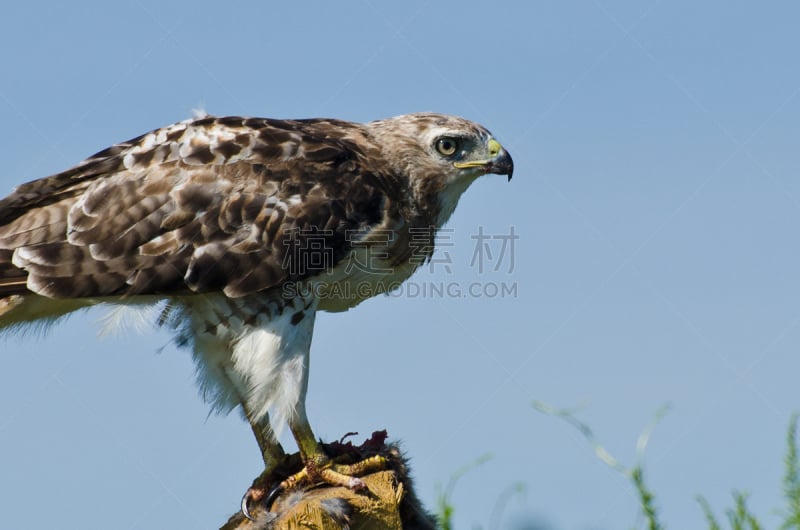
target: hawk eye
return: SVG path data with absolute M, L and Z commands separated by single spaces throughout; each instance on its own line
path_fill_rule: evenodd
M 455 154 L 458 150 L 459 144 L 457 138 L 447 137 L 442 137 L 437 140 L 435 145 L 437 150 L 441 155 L 449 157 Z

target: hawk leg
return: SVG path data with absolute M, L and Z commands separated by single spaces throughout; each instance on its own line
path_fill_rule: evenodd
M 255 482 L 258 482 L 265 476 L 274 472 L 286 459 L 286 454 L 282 446 L 277 439 L 270 423 L 268 414 L 259 420 L 254 420 L 248 409 L 243 407 L 245 415 L 252 429 L 260 450 L 264 464 L 265 470 Z M 241 502 L 241 508 L 243 513 L 248 519 L 252 519 L 249 513 L 248 506 L 251 501 L 258 500 L 264 496 L 264 490 L 259 488 L 251 487 L 245 493 Z
M 277 439 L 270 423 L 268 414 L 259 420 L 254 420 L 249 411 L 245 407 L 245 414 L 253 432 L 262 455 L 266 470 L 274 468 L 285 459 L 286 454 L 283 448 Z

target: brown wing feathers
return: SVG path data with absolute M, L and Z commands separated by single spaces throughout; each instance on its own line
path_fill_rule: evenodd
M 334 251 L 332 264 L 343 257 L 349 246 L 345 233 L 380 223 L 385 190 L 379 189 L 373 168 L 365 167 L 359 141 L 365 141 L 356 125 L 328 120 L 287 121 L 234 118 L 207 118 L 166 127 L 101 151 L 78 166 L 57 175 L 22 185 L 0 203 L 0 297 L 29 290 L 55 298 L 223 290 L 230 296 L 239 296 L 276 286 L 285 279 L 321 272 L 317 270 L 297 271 L 287 267 L 287 252 L 304 251 L 306 239 L 312 237 Z

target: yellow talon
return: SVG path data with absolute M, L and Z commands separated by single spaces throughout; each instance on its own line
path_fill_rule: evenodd
M 303 467 L 300 471 L 290 476 L 284 480 L 280 483 L 280 487 L 284 489 L 288 489 L 292 488 L 304 480 L 309 476 L 307 467 Z

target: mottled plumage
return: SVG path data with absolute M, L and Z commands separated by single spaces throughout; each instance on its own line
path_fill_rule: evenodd
M 313 321 L 317 310 L 343 311 L 407 278 L 432 253 L 434 232 L 449 218 L 461 194 L 474 179 L 485 173 L 512 174 L 511 158 L 483 127 L 459 118 L 435 114 L 414 114 L 362 124 L 329 119 L 289 120 L 230 117 L 207 117 L 178 123 L 107 148 L 65 172 L 21 185 L 0 202 L 0 328 L 10 329 L 57 318 L 79 308 L 101 303 L 147 306 L 161 302 L 159 323 L 174 328 L 177 341 L 194 351 L 204 395 L 223 412 L 241 405 L 257 436 L 267 466 L 282 456 L 266 414 L 276 412 L 275 423 L 289 422 L 305 459 L 327 465 L 306 421 L 304 404 Z M 420 244 L 419 231 L 429 229 L 427 239 Z M 338 296 L 342 289 L 357 296 Z

